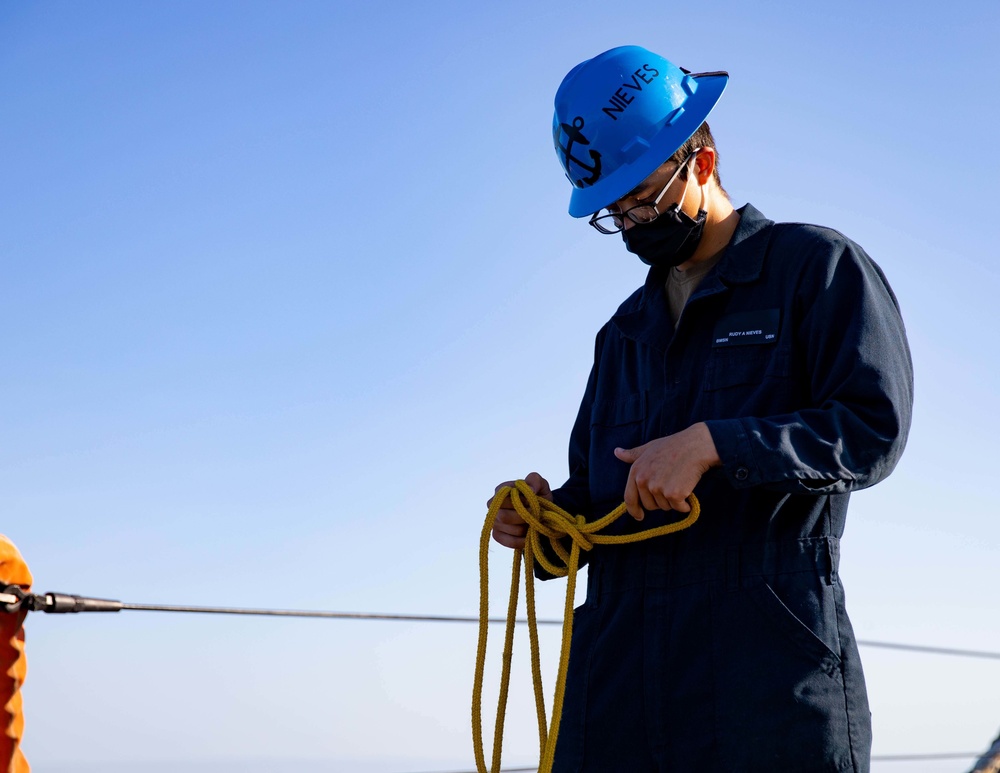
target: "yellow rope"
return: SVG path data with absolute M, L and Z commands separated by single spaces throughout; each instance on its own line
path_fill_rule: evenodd
M 545 499 L 539 498 L 525 481 L 517 480 L 513 487 L 502 487 L 493 499 L 482 531 L 480 543 L 480 609 L 478 646 L 472 708 L 473 741 L 478 773 L 500 773 L 503 731 L 512 656 L 514 628 L 523 554 L 532 675 L 539 733 L 540 755 L 539 773 L 551 773 L 561 717 L 573 622 L 573 607 L 580 550 L 589 550 L 596 544 L 627 544 L 679 531 L 692 526 L 700 515 L 700 504 L 693 494 L 687 499 L 692 508 L 683 520 L 637 533 L 624 535 L 605 535 L 599 533 L 627 512 L 624 503 L 600 519 L 588 523 L 582 515 L 574 516 Z M 514 550 L 512 575 L 491 766 L 487 772 L 482 732 L 482 696 L 488 625 L 488 548 L 497 513 L 508 500 L 528 526 L 525 548 Z M 541 674 L 532 568 L 536 560 L 551 575 L 568 576 L 561 650 L 555 690 L 551 730 L 547 729 Z M 542 548 L 543 537 L 562 563 L 553 565 Z M 568 552 L 561 540 L 567 537 L 572 541 Z

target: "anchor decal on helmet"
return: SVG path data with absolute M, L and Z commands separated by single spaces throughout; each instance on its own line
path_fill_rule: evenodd
M 572 154 L 573 146 L 577 143 L 588 146 L 591 142 L 585 137 L 581 130 L 584 126 L 584 120 L 580 115 L 573 119 L 572 125 L 564 123 L 559 124 L 561 132 L 566 135 L 567 143 L 563 146 L 558 131 L 556 135 L 556 143 L 563 155 L 564 166 L 567 171 L 567 176 L 576 187 L 581 188 L 595 184 L 601 175 L 601 153 L 593 149 L 589 150 L 592 166 L 579 159 Z M 575 180 L 569 175 L 570 161 L 581 169 L 591 173 L 590 176 L 584 177 Z

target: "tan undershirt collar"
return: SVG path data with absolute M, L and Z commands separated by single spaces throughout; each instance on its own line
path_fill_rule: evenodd
M 721 251 L 714 256 L 698 263 L 684 271 L 674 268 L 670 269 L 665 288 L 671 317 L 676 327 L 685 305 L 704 277 L 721 259 L 723 251 Z

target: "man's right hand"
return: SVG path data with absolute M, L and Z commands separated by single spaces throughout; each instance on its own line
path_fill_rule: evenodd
M 505 506 L 498 510 L 492 533 L 493 539 L 502 545 L 510 548 L 519 549 L 524 547 L 527 530 L 527 524 L 511 506 Z M 548 482 L 536 472 L 532 472 L 523 478 L 529 487 L 541 498 L 552 501 L 552 495 Z M 495 491 L 499 492 L 502 487 L 514 487 L 514 481 L 507 481 L 496 487 Z M 488 509 L 492 504 L 494 497 L 487 502 Z

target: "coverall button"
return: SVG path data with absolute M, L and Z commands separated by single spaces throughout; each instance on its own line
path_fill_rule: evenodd
M 746 480 L 749 475 L 749 470 L 745 467 L 739 467 L 735 472 L 735 478 L 740 481 Z

